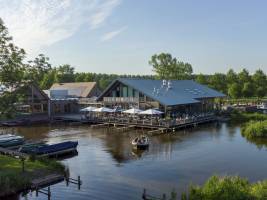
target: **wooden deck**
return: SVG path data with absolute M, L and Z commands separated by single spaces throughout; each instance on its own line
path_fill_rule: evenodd
M 59 174 L 50 174 L 52 175 L 45 176 L 41 178 L 35 179 L 31 182 L 31 189 L 37 189 L 49 186 L 60 182 L 64 181 L 64 176 Z
M 18 151 L 8 149 L 0 147 L 0 154 L 7 155 L 14 157 L 27 158 L 29 157 L 29 155 L 24 153 L 22 153 Z

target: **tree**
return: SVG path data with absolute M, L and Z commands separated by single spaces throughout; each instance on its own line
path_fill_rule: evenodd
M 169 79 L 167 80 L 176 79 L 180 80 L 183 79 L 189 79 L 191 76 L 193 71 L 192 67 L 189 63 L 185 63 L 180 61 L 177 61 L 177 59 L 172 57 L 172 55 L 168 53 L 162 53 L 160 54 L 156 54 L 152 56 L 150 62 L 149 60 L 149 64 L 153 67 L 153 71 L 155 72 L 159 79 Z
M 208 85 L 209 81 L 208 83 L 208 77 L 202 74 L 198 74 L 196 77 L 196 82 L 200 83 L 201 84 Z
M 51 65 L 49 62 L 49 58 L 44 56 L 43 54 L 39 54 L 33 61 L 28 61 L 28 64 L 26 70 L 26 79 L 30 80 L 36 83 L 40 86 L 42 87 L 42 83 L 45 76 L 52 70 Z
M 228 89 L 228 95 L 233 98 L 239 98 L 241 95 L 241 88 L 239 84 L 238 83 L 234 83 L 230 85 Z
M 236 73 L 235 73 L 233 69 L 231 69 L 227 72 L 226 77 L 227 84 L 231 84 L 236 83 L 238 82 L 238 78 Z
M 209 81 L 209 85 L 213 88 L 222 92 L 225 93 L 227 92 L 226 82 L 226 78 L 225 74 L 219 73 L 215 73 L 214 75 L 210 76 Z
M 267 93 L 267 79 L 265 73 L 261 70 L 260 69 L 256 71 L 252 77 L 253 82 L 255 85 L 256 89 L 256 93 L 257 97 L 264 97 Z
M 15 113 L 15 102 L 21 97 L 21 93 L 19 89 L 24 81 L 24 76 L 25 66 L 23 63 L 26 54 L 24 50 L 16 46 L 12 43 L 12 39 L 9 35 L 7 28 L 4 25 L 3 21 L 0 18 L 0 79 L 1 85 L 0 108 L 0 112 L 1 118 L 8 118 L 12 117 Z
M 249 82 L 245 82 L 247 83 L 244 83 L 242 90 L 242 96 L 245 97 L 252 97 L 254 94 L 254 87 L 253 83 Z
M 74 74 L 74 67 L 69 66 L 71 65 L 66 64 L 64 65 L 62 65 L 57 68 L 56 81 L 60 83 L 69 82 L 74 82 L 75 79 Z

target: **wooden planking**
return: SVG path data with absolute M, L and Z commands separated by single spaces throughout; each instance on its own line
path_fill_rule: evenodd
M 16 151 L 0 147 L 0 153 L 4 155 L 8 155 L 14 157 L 18 156 L 19 157 L 28 158 L 29 156 L 27 154 L 19 152 L 20 151 Z

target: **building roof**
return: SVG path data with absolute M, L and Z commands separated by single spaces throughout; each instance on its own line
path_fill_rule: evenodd
M 90 97 L 91 92 L 96 88 L 96 82 L 74 82 L 72 83 L 55 83 L 51 86 L 50 90 L 68 90 L 68 95 L 72 96 L 81 97 L 85 97 L 83 98 Z
M 214 98 L 225 97 L 225 95 L 219 92 L 204 85 L 197 83 L 192 80 L 171 80 L 171 88 L 168 88 L 167 84 L 163 87 L 163 81 L 161 80 L 136 79 L 120 78 L 116 80 L 100 95 L 98 99 L 102 98 L 113 84 L 118 81 L 124 84 L 129 86 L 164 105 L 170 106 L 187 104 L 200 103 L 199 99 L 208 98 Z

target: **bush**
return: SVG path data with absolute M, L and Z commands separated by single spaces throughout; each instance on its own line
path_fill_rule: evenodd
M 241 178 L 237 176 L 227 176 L 223 177 L 213 176 L 207 180 L 207 181 L 202 187 L 193 185 L 190 188 L 188 196 L 184 193 L 182 195 L 182 199 L 187 200 L 185 199 L 192 200 L 259 200 L 266 199 L 267 195 L 267 181 L 259 182 L 254 184 L 250 184 L 247 179 Z
M 258 138 L 267 138 L 267 120 L 263 121 L 251 121 L 245 124 L 243 128 L 242 129 L 242 135 L 249 139 Z

